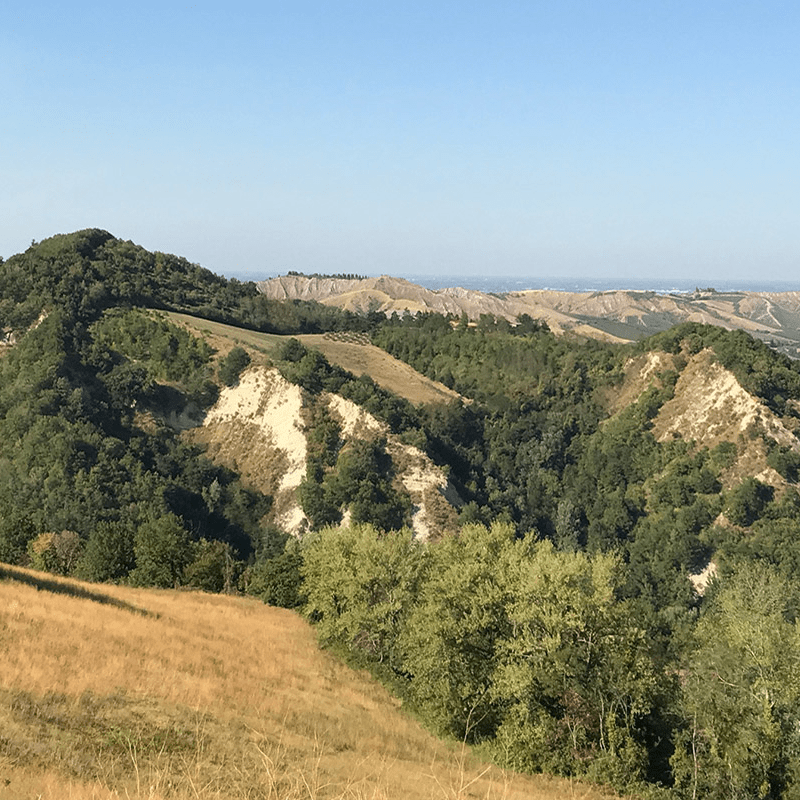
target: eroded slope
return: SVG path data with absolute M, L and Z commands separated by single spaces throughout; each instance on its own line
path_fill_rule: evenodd
M 306 474 L 307 460 L 306 424 L 303 412 L 305 400 L 301 389 L 285 380 L 276 369 L 256 365 L 244 372 L 236 386 L 223 389 L 217 402 L 207 415 L 202 426 L 188 433 L 191 438 L 206 444 L 211 458 L 239 472 L 248 484 L 273 498 L 272 521 L 282 529 L 298 536 L 308 528 L 309 522 L 299 504 L 297 490 Z M 404 443 L 388 431 L 386 426 L 353 402 L 332 393 L 323 393 L 322 401 L 340 425 L 343 441 L 381 436 L 387 440 L 386 450 L 392 459 L 397 481 L 412 501 L 412 526 L 417 538 L 428 538 L 435 529 L 453 524 L 453 506 L 460 502 L 443 471 L 418 449 Z
M 800 442 L 791 429 L 762 401 L 745 390 L 732 372 L 721 365 L 711 349 L 706 349 L 685 358 L 654 350 L 630 360 L 626 366 L 626 377 L 612 401 L 613 410 L 618 411 L 633 402 L 651 386 L 661 386 L 664 378 L 682 367 L 675 383 L 673 396 L 663 404 L 652 421 L 652 433 L 659 442 L 680 438 L 711 449 L 724 442 L 736 444 L 737 454 L 735 461 L 722 477 L 726 485 L 732 486 L 750 475 L 778 488 L 786 485 L 786 481 L 767 463 L 767 442 L 771 441 L 782 447 L 800 452 Z
M 494 295 L 458 287 L 430 290 L 401 279 L 386 276 L 356 280 L 315 278 L 294 275 L 273 278 L 258 283 L 259 290 L 272 299 L 310 299 L 359 312 L 380 311 L 385 313 L 431 311 L 479 318 L 481 314 L 491 314 L 513 320 L 523 313 L 544 321 L 556 332 L 573 331 L 587 336 L 616 341 L 634 341 L 684 322 L 697 322 L 716 325 L 728 329 L 742 329 L 761 339 L 773 341 L 789 355 L 796 357 L 800 354 L 800 292 L 718 292 L 711 290 L 664 294 L 648 291 L 615 290 L 586 292 L 531 290 Z

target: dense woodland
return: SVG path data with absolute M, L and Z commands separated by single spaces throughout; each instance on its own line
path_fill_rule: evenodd
M 93 229 L 48 239 L 0 263 L 0 327 L 14 343 L 0 359 L 0 560 L 98 581 L 250 592 L 269 602 L 301 609 L 316 623 L 322 641 L 373 670 L 433 729 L 480 746 L 497 761 L 515 768 L 585 776 L 626 790 L 680 798 L 800 798 L 800 646 L 796 618 L 800 597 L 800 498 L 796 489 L 800 460 L 795 450 L 758 439 L 787 485 L 778 491 L 750 476 L 731 485 L 725 472 L 749 439 L 722 443 L 710 450 L 682 438 L 658 443 L 651 426 L 690 356 L 707 348 L 748 390 L 793 426 L 800 397 L 800 369 L 748 335 L 689 323 L 630 347 L 557 336 L 529 316 L 512 323 L 486 315 L 475 323 L 439 315 L 361 317 L 317 304 L 266 300 L 253 284 L 227 280 L 174 256 L 151 252 Z M 199 416 L 249 363 L 241 347 L 219 360 L 207 344 L 171 324 L 158 312 L 167 308 L 283 335 L 338 330 L 369 331 L 373 342 L 469 400 L 419 409 L 289 338 L 274 362 L 285 377 L 302 387 L 307 404 L 308 472 L 298 494 L 314 529 L 298 542 L 268 523 L 271 498 L 244 487 L 236 474 L 211 462 L 167 424 L 171 415 Z M 463 499 L 458 529 L 418 543 L 406 527 L 410 500 L 392 483 L 392 465 L 380 438 L 343 445 L 336 422 L 315 399 L 326 390 L 355 401 L 445 467 Z M 649 349 L 672 353 L 675 365 L 636 400 L 612 414 L 607 400 L 621 383 L 626 360 Z M 688 580 L 714 557 L 720 576 L 701 597 Z M 351 509 L 350 525 L 340 527 L 343 507 Z

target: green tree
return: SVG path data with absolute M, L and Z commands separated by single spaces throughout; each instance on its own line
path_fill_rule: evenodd
M 124 579 L 135 566 L 136 560 L 134 549 L 134 531 L 133 526 L 118 522 L 101 522 L 96 525 L 90 533 L 76 571 L 77 576 L 85 580 L 104 582 Z
M 497 569 L 506 577 L 508 594 L 500 639 L 497 643 L 491 695 L 502 711 L 494 748 L 513 766 L 526 770 L 544 770 L 567 774 L 590 774 L 593 778 L 624 786 L 645 778 L 648 767 L 645 727 L 666 684 L 657 667 L 647 631 L 637 621 L 633 608 L 615 596 L 620 579 L 619 563 L 610 555 L 557 552 L 548 541 L 531 545 L 521 543 L 511 549 Z
M 191 548 L 187 533 L 178 517 L 170 512 L 158 517 L 149 519 L 136 530 L 134 542 L 134 550 L 136 566 L 130 575 L 131 582 L 135 585 L 145 586 L 172 587 L 180 584 L 183 573 L 191 558 Z
M 304 559 L 297 539 L 292 538 L 287 541 L 284 551 L 276 555 L 259 559 L 252 569 L 247 592 L 258 597 L 267 604 L 286 608 L 297 608 L 306 602 L 301 571 Z
M 320 513 L 326 513 L 326 509 L 349 506 L 354 523 L 369 523 L 383 530 L 398 530 L 407 524 L 411 509 L 411 504 L 407 494 L 395 488 L 391 480 L 393 469 L 392 460 L 386 452 L 386 439 L 354 440 L 340 452 L 335 470 L 326 475 L 323 483 L 325 490 L 325 502 L 321 503 L 319 498 L 313 498 Z
M 798 587 L 765 566 L 751 564 L 722 579 L 709 600 L 709 605 L 696 630 L 694 651 L 688 663 L 684 682 L 683 711 L 687 723 L 678 736 L 673 768 L 680 797 L 728 798 L 800 798 L 800 638 L 792 609 L 797 607 Z
M 772 497 L 773 488 L 763 484 L 754 477 L 746 477 L 741 484 L 730 491 L 727 496 L 724 511 L 729 521 L 735 525 L 744 526 L 749 526 L 758 518 L 766 505 Z
M 225 356 L 220 360 L 218 368 L 218 375 L 220 380 L 227 386 L 232 386 L 237 383 L 242 372 L 249 366 L 251 359 L 248 353 L 243 347 L 236 346 Z
M 413 676 L 410 691 L 415 701 L 437 728 L 458 738 L 474 740 L 493 734 L 497 723 L 499 710 L 492 692 L 497 642 L 511 633 L 507 615 L 508 587 L 500 564 L 505 563 L 508 551 L 514 547 L 514 531 L 510 525 L 496 524 L 489 529 L 481 525 L 467 525 L 456 535 L 431 546 L 425 554 L 425 577 L 404 630 L 401 644 L 404 657 L 404 669 Z
M 236 581 L 242 565 L 233 556 L 230 545 L 226 542 L 201 539 L 193 548 L 193 557 L 184 570 L 183 581 L 185 585 L 211 592 L 231 592 L 236 585 Z
M 421 555 L 408 529 L 383 534 L 369 524 L 353 524 L 343 528 L 328 528 L 308 536 L 304 543 L 302 573 L 307 600 L 304 611 L 317 625 L 320 638 L 326 644 L 337 643 L 370 660 L 397 668 L 402 664 L 397 648 L 397 639 L 405 624 L 405 617 L 410 609 L 422 563 Z

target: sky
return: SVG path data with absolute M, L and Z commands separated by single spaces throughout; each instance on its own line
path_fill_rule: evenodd
M 175 253 L 223 275 L 257 279 L 294 270 L 305 272 L 447 276 L 575 276 L 691 279 L 701 285 L 728 278 L 800 280 L 800 2 L 689 0 L 529 0 L 525 2 L 454 0 L 295 0 L 288 2 L 76 2 L 29 0 L 5 5 L 0 26 L 0 255 L 6 258 L 51 235 L 94 226 L 153 250 Z

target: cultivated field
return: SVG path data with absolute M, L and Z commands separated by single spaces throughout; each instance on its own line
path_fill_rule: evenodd
M 459 745 L 439 742 L 399 708 L 399 704 L 365 674 L 353 671 L 316 646 L 313 631 L 296 613 L 264 606 L 255 600 L 190 592 L 143 590 L 86 584 L 0 565 L 0 796 L 5 800 L 97 800 L 111 798 L 201 800 L 233 798 L 280 800 L 358 798 L 496 798 L 544 800 L 604 797 L 591 787 L 548 778 L 519 776 L 485 766 Z
M 366 373 L 378 384 L 417 405 L 422 404 L 447 402 L 460 396 L 441 383 L 428 379 L 403 362 L 394 358 L 381 349 L 370 344 L 364 334 L 341 333 L 337 334 L 308 334 L 295 337 L 308 347 L 320 350 L 329 361 L 359 376 Z M 197 335 L 202 335 L 219 353 L 225 353 L 237 345 L 271 356 L 289 337 L 257 332 L 170 311 L 167 316 L 174 322 L 185 326 Z

